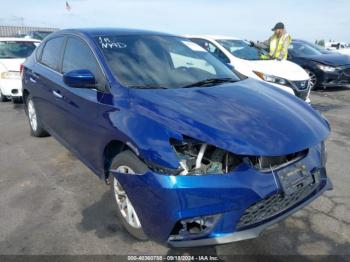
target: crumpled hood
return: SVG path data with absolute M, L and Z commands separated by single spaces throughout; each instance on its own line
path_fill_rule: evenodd
M 326 54 L 311 56 L 303 57 L 303 58 L 324 64 L 332 66 L 339 66 L 346 65 L 350 65 L 350 56 L 342 54 L 336 53 L 328 53 L 330 54 Z
M 154 120 L 175 131 L 227 150 L 234 153 L 244 155 L 279 156 L 299 151 L 314 146 L 327 138 L 330 130 L 326 121 L 311 107 L 299 99 L 267 84 L 251 79 L 234 83 L 224 84 L 219 86 L 181 89 L 154 89 L 150 90 L 130 89 L 132 107 L 136 112 Z
M 305 70 L 298 65 L 292 62 L 285 60 L 280 61 L 276 60 L 264 60 L 252 61 L 246 60 L 247 63 L 249 63 L 251 70 L 256 71 L 275 76 L 283 78 L 289 80 L 293 81 L 297 81 L 308 80 L 309 78 L 308 74 L 305 71 Z
M 20 70 L 20 65 L 26 60 L 23 58 L 16 58 L 12 59 L 0 59 L 0 70 L 3 71 L 14 71 L 19 72 Z

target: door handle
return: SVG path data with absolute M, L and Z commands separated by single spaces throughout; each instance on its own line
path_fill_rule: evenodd
M 52 92 L 55 97 L 62 99 L 63 97 L 60 93 L 54 90 Z
M 32 83 L 36 83 L 39 78 L 39 75 L 37 74 L 33 71 L 32 72 L 31 70 L 29 79 Z
M 38 76 L 40 75 L 32 71 L 32 74 L 33 78 L 38 79 L 39 79 L 40 76 Z

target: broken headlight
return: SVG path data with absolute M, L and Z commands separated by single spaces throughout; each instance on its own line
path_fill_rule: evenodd
M 191 138 L 185 137 L 183 141 L 173 140 L 170 141 L 179 159 L 179 162 L 182 170 L 178 175 L 193 175 L 216 174 L 222 174 L 232 172 L 243 161 L 242 157 L 226 151 L 222 149 L 216 147 L 199 141 Z

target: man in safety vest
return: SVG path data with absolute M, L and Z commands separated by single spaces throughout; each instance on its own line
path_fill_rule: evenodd
M 288 55 L 288 48 L 292 40 L 291 36 L 286 32 L 285 27 L 283 23 L 280 22 L 275 25 L 275 27 L 271 30 L 275 32 L 274 33 L 268 40 L 263 43 L 269 46 L 269 55 L 271 59 L 286 60 Z

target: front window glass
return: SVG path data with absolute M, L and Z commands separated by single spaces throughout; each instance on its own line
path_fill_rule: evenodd
M 185 38 L 170 36 L 144 35 L 134 35 L 122 36 L 110 35 L 105 36 L 96 37 L 95 41 L 102 51 L 109 66 L 115 75 L 122 84 L 130 87 L 145 88 L 173 88 L 184 87 L 200 81 L 211 79 L 231 79 L 238 82 L 239 78 L 217 59 L 198 45 Z
M 96 79 L 97 83 L 97 88 L 103 91 L 104 83 L 104 76 L 100 69 L 98 62 L 96 60 L 94 55 L 88 46 L 76 37 L 69 37 L 67 41 L 66 47 L 64 53 L 62 65 L 62 73 L 66 73 L 73 70 L 79 70 L 84 69 L 88 70 L 93 73 Z
M 329 51 L 323 47 L 319 45 L 307 42 L 306 44 L 310 45 L 316 49 L 320 52 L 324 54 L 328 54 L 331 52 Z
M 41 59 L 41 63 L 57 71 L 58 71 L 59 67 L 60 57 L 62 45 L 63 45 L 64 37 L 59 37 L 48 40 L 46 43 L 43 50 Z
M 31 55 L 34 50 L 35 50 L 36 46 L 33 42 L 15 41 L 1 41 L 0 44 L 0 59 L 22 58 L 25 58 Z
M 268 53 L 264 50 L 259 49 L 255 47 L 251 46 L 249 42 L 241 40 L 225 39 L 221 39 L 216 41 L 221 45 L 233 55 L 241 59 L 248 60 L 266 60 L 268 57 Z

